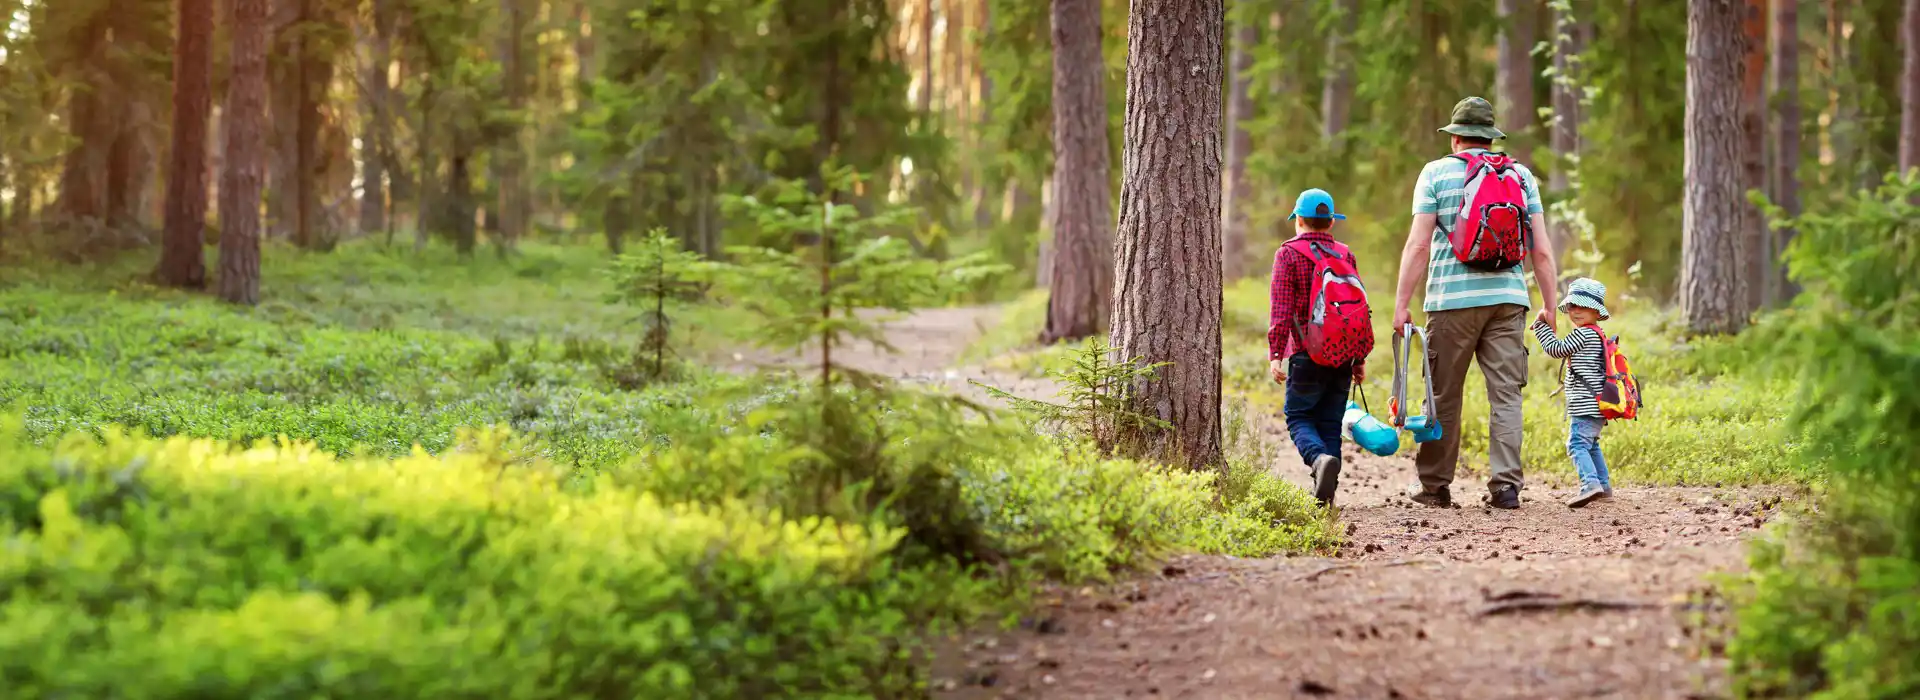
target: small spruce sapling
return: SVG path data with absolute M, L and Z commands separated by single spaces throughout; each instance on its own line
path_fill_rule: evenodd
M 981 254 L 942 262 L 918 256 L 906 240 L 891 234 L 914 224 L 916 210 L 882 203 L 864 215 L 856 206 L 839 203 L 840 193 L 856 191 L 867 179 L 849 167 L 829 167 L 823 172 L 824 193 L 810 192 L 805 181 L 778 182 L 773 198 L 729 197 L 724 203 L 729 215 L 750 220 L 767 237 L 804 243 L 792 251 L 740 246 L 728 250 L 739 263 L 731 269 L 736 303 L 759 318 L 751 341 L 772 349 L 797 350 L 810 346 L 817 351 L 815 366 L 821 391 L 830 392 L 840 377 L 870 387 L 873 379 L 854 369 L 834 364 L 834 351 L 853 341 L 865 341 L 887 352 L 897 351 L 885 341 L 884 325 L 913 309 L 945 302 L 1008 268 L 987 263 Z
M 632 365 L 636 377 L 622 384 L 640 384 L 667 379 L 672 375 L 672 313 L 715 272 L 715 264 L 704 260 L 697 254 L 684 249 L 680 241 L 668 235 L 664 229 L 656 228 L 613 263 L 610 274 L 616 284 L 611 300 L 639 308 L 644 331 L 634 351 Z
M 1047 371 L 1063 388 L 1056 394 L 1059 403 L 1019 397 L 996 387 L 974 382 L 994 397 L 1006 401 L 1016 410 L 1043 428 L 1093 440 L 1108 455 L 1126 449 L 1117 443 L 1125 428 L 1170 428 L 1164 420 L 1127 410 L 1124 392 L 1138 382 L 1152 380 L 1159 369 L 1172 363 L 1149 364 L 1138 358 L 1128 362 L 1115 362 L 1112 348 L 1105 339 L 1097 336 L 1088 339 L 1068 357 L 1066 362 Z

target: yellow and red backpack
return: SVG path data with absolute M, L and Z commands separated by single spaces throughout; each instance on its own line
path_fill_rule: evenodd
M 1642 404 L 1642 395 L 1639 383 L 1632 372 L 1628 357 L 1619 348 L 1619 337 L 1608 337 L 1598 324 L 1588 324 L 1603 340 L 1603 361 L 1605 374 L 1600 386 L 1588 386 L 1602 415 L 1607 420 L 1634 420 Z

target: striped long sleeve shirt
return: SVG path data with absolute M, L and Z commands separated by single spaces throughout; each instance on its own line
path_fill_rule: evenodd
M 1603 386 L 1605 375 L 1604 340 L 1595 327 L 1577 327 L 1564 338 L 1558 338 L 1547 324 L 1536 320 L 1531 327 L 1543 350 L 1551 357 L 1567 360 L 1562 377 L 1568 415 L 1572 417 L 1602 417 L 1595 400 L 1595 392 Z

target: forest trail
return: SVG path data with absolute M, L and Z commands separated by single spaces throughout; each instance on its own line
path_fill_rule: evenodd
M 1775 513 L 1786 491 L 1766 488 L 1619 487 L 1616 498 L 1573 511 L 1560 502 L 1572 491 L 1542 486 L 1534 474 L 1518 512 L 1484 507 L 1484 473 L 1464 470 L 1454 489 L 1458 508 L 1434 509 L 1412 504 L 1400 491 L 1413 480 L 1411 450 L 1390 458 L 1356 454 L 1350 443 L 1338 501 L 1350 542 L 1338 558 L 1290 557 L 1256 560 L 1194 555 L 1166 562 L 1163 569 L 1102 586 L 1049 591 L 1019 630 L 982 629 L 944 646 L 935 666 L 935 698 L 1711 698 L 1727 696 L 1723 670 L 1691 625 L 1719 603 L 1703 593 L 1710 574 L 1743 566 L 1743 541 Z M 851 366 L 984 399 L 973 379 L 1033 398 L 1052 397 L 1048 382 L 957 364 L 963 350 L 997 317 L 993 307 L 928 310 L 888 325 L 894 355 L 863 344 L 839 354 Z M 1279 416 L 1255 416 L 1277 449 L 1276 470 L 1297 485 L 1306 486 L 1306 471 L 1293 455 Z

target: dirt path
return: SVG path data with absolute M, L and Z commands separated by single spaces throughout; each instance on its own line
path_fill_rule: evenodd
M 989 630 L 955 642 L 935 666 L 937 698 L 1706 698 L 1726 695 L 1722 671 L 1687 625 L 1713 600 L 1700 595 L 1711 572 L 1741 566 L 1742 540 L 1767 520 L 1783 496 L 1779 489 L 1620 487 L 1616 498 L 1574 511 L 1559 502 L 1571 492 L 1530 485 L 1519 511 L 1496 511 L 1481 505 L 1484 475 L 1467 473 L 1454 488 L 1459 508 L 1433 509 L 1413 504 L 1399 492 L 1412 479 L 1411 452 L 1387 459 L 1356 454 L 1350 444 L 1339 499 L 1351 542 L 1338 559 L 1189 557 L 1169 562 L 1160 572 L 1106 586 L 1051 592 L 1033 618 L 1012 631 Z M 967 380 L 978 379 L 1026 396 L 1051 396 L 1045 383 L 953 364 L 993 316 L 992 308 L 927 311 L 889 327 L 898 356 L 854 348 L 844 357 L 860 368 L 980 396 Z M 1304 487 L 1307 475 L 1292 454 L 1277 416 L 1264 416 L 1263 425 L 1282 455 L 1275 469 Z

